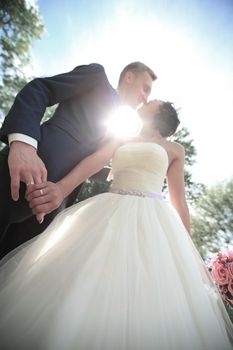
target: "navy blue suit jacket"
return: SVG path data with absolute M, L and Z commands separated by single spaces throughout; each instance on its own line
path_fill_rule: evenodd
M 91 153 L 97 148 L 99 143 L 104 135 L 106 130 L 105 121 L 110 113 L 118 104 L 118 97 L 115 91 L 109 83 L 103 67 L 98 64 L 91 64 L 79 66 L 67 73 L 45 78 L 36 78 L 26 85 L 18 94 L 13 105 L 5 119 L 0 132 L 0 139 L 7 144 L 7 135 L 11 133 L 21 133 L 32 137 L 38 141 L 38 152 L 47 167 L 49 180 L 56 181 L 62 177 L 83 158 Z M 52 118 L 41 126 L 40 123 L 43 117 L 46 107 L 59 104 Z
M 7 144 L 8 140 L 7 135 L 11 133 L 21 133 L 32 137 L 38 141 L 38 153 L 45 164 L 48 172 L 48 180 L 56 182 L 71 170 L 81 160 L 96 150 L 104 137 L 106 130 L 105 122 L 111 111 L 117 107 L 119 103 L 118 95 L 109 83 L 103 67 L 99 64 L 81 65 L 69 72 L 51 77 L 34 79 L 25 86 L 17 95 L 13 105 L 3 123 L 0 133 L 0 139 Z M 10 190 L 10 180 L 7 160 L 8 152 L 5 148 L 0 154 L 0 258 L 18 245 L 31 238 L 45 229 L 59 210 L 73 203 L 77 195 L 77 189 L 62 204 L 57 210 L 45 216 L 43 224 L 39 225 L 32 213 L 24 197 L 25 187 L 21 185 L 20 192 L 20 199 L 16 202 L 12 201 Z M 55 104 L 59 104 L 53 116 L 46 123 L 40 124 L 47 106 L 51 106 Z

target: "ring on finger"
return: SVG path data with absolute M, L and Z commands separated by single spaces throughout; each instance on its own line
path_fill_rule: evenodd
M 34 183 L 34 181 L 29 181 L 31 182 L 26 183 L 26 186 L 33 185 Z
M 38 190 L 40 191 L 41 197 L 44 193 L 43 189 Z

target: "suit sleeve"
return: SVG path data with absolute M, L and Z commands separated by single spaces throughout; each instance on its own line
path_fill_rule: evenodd
M 16 97 L 14 102 L 10 110 L 3 123 L 0 133 L 0 139 L 7 144 L 7 135 L 11 133 L 21 133 L 29 136 L 39 141 L 40 139 L 40 123 L 47 107 L 64 101 L 79 95 L 95 86 L 105 75 L 104 68 L 98 64 L 77 66 L 75 69 L 67 73 L 56 75 L 51 77 L 37 78 L 26 84 Z

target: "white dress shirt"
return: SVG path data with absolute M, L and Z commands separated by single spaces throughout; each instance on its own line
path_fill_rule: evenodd
M 28 144 L 32 146 L 36 149 L 37 149 L 38 143 L 38 141 L 31 137 L 24 134 L 18 133 L 13 133 L 8 135 L 8 139 L 9 145 L 14 141 L 20 141 Z

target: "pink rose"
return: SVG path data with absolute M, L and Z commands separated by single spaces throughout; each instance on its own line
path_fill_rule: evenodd
M 231 278 L 233 279 L 233 260 L 231 263 L 230 261 L 227 265 L 228 271 Z
M 230 276 L 228 271 L 227 268 L 217 262 L 215 262 L 212 266 L 212 268 L 211 273 L 212 277 L 217 284 L 222 285 L 227 284 L 230 280 Z
M 233 249 L 222 251 L 221 251 L 214 255 L 211 260 L 210 263 L 210 267 L 211 275 L 213 280 L 217 285 L 220 293 L 224 301 L 232 305 L 233 307 Z
M 231 263 L 232 261 L 233 263 L 233 249 L 229 250 L 226 252 L 226 254 L 227 256 Z

